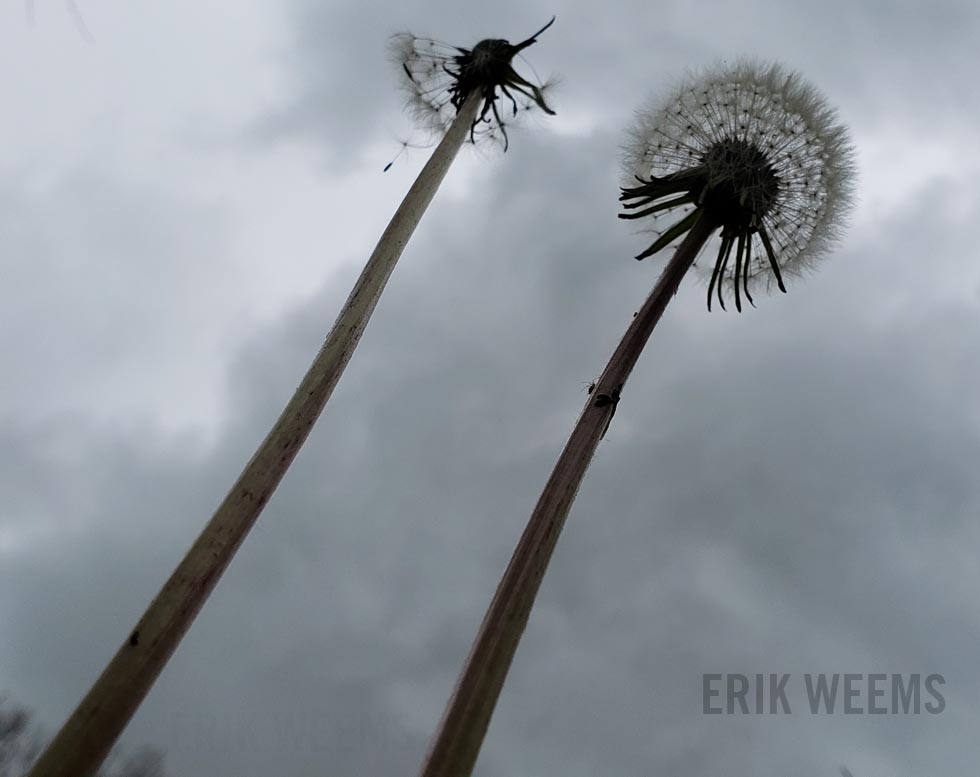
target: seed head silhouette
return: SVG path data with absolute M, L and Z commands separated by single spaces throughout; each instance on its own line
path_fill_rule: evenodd
M 555 22 L 554 16 L 547 24 L 530 37 L 514 45 L 503 39 L 484 39 L 470 49 L 449 45 L 408 33 L 399 33 L 391 38 L 390 55 L 393 62 L 401 67 L 406 77 L 403 81 L 411 111 L 424 128 L 442 133 L 453 120 L 467 97 L 475 91 L 480 95 L 482 105 L 470 128 L 470 141 L 488 140 L 502 143 L 505 152 L 509 144 L 506 127 L 522 113 L 537 108 L 550 115 L 556 114 L 546 103 L 544 93 L 547 88 L 534 73 L 534 81 L 526 79 L 514 69 L 513 60 L 523 50 L 536 42 L 537 38 Z M 508 105 L 502 102 L 502 96 L 508 100 Z
M 754 306 L 751 290 L 763 283 L 768 290 L 773 281 L 785 293 L 784 277 L 801 273 L 812 265 L 837 238 L 852 197 L 853 153 L 844 128 L 822 96 L 798 76 L 777 65 L 741 61 L 732 67 L 717 67 L 685 80 L 666 100 L 639 114 L 623 158 L 626 180 L 620 199 L 629 212 L 619 214 L 624 219 L 652 218 L 657 238 L 637 259 L 649 257 L 684 236 L 701 216 L 709 219 L 721 234 L 708 286 L 708 310 L 714 293 L 724 309 L 723 289 L 733 290 L 737 309 L 741 311 L 743 295 Z

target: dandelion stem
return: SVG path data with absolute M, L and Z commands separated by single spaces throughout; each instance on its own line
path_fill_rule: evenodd
M 693 261 L 717 225 L 704 211 L 677 249 L 648 298 L 631 323 L 600 377 L 546 484 L 489 607 L 435 735 L 421 773 L 421 777 L 470 777 L 498 698 L 564 522 L 608 422 L 617 405 L 615 401 L 599 402 L 596 397 L 618 398 L 644 346 Z
M 275 424 L 190 550 L 170 577 L 109 664 L 35 764 L 28 777 L 87 777 L 95 772 L 157 678 L 281 480 L 321 412 L 352 355 L 398 259 L 469 132 L 481 99 L 476 91 L 469 96 L 452 124 L 393 216 L 305 377 Z

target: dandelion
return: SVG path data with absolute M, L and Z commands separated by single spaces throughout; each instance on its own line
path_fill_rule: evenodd
M 709 294 L 731 286 L 739 309 L 743 292 L 749 302 L 752 283 L 768 277 L 784 290 L 783 276 L 797 272 L 821 253 L 837 233 L 848 204 L 853 169 L 846 132 L 817 92 L 779 67 L 743 63 L 688 80 L 665 105 L 644 113 L 632 133 L 633 143 L 626 155 L 627 172 L 637 184 L 622 189 L 632 218 L 651 217 L 663 225 L 654 242 L 638 258 L 645 258 L 680 240 L 677 249 L 589 393 L 588 400 L 544 488 L 486 614 L 428 753 L 421 777 L 468 777 L 471 773 L 512 660 L 564 522 L 597 447 L 621 401 L 624 386 L 656 324 L 700 251 L 715 233 L 720 233 L 720 244 L 709 284 Z
M 641 115 L 632 132 L 633 142 L 626 151 L 626 169 L 631 182 L 623 187 L 620 199 L 631 212 L 620 214 L 623 219 L 652 218 L 660 229 L 657 239 L 636 258 L 641 260 L 662 250 L 690 230 L 698 219 L 704 219 L 721 232 L 708 286 L 707 304 L 710 311 L 713 292 L 724 309 L 723 288 L 734 292 L 736 308 L 741 312 L 743 297 L 754 306 L 751 290 L 764 280 L 767 290 L 773 281 L 785 293 L 784 275 L 798 274 L 811 266 L 835 237 L 849 202 L 851 167 L 845 130 L 836 123 L 834 113 L 814 89 L 778 66 L 743 63 L 731 68 L 719 69 L 689 80 L 665 103 Z
M 475 143 L 478 139 L 502 140 L 505 152 L 509 144 L 506 128 L 508 113 L 513 120 L 523 113 L 537 107 L 549 115 L 556 115 L 544 100 L 544 86 L 525 79 L 514 69 L 513 60 L 555 22 L 553 18 L 533 35 L 518 44 L 512 44 L 502 39 L 487 39 L 479 42 L 471 50 L 404 33 L 393 36 L 390 48 L 392 60 L 401 66 L 408 80 L 403 82 L 406 89 L 410 108 L 424 127 L 441 132 L 448 128 L 470 94 L 476 93 L 482 102 L 479 112 L 470 125 L 470 141 Z M 497 108 L 502 96 L 508 99 L 510 105 Z
M 86 777 L 96 770 L 166 664 L 308 436 L 355 349 L 397 261 L 463 143 L 485 134 L 506 134 L 498 101 L 508 98 L 515 114 L 528 100 L 550 114 L 540 88 L 518 74 L 510 61 L 550 26 L 553 21 L 519 45 L 496 39 L 480 41 L 472 49 L 452 48 L 451 56 L 434 44 L 420 44 L 418 39 L 401 39 L 400 73 L 407 76 L 419 102 L 440 116 L 445 134 L 389 223 L 307 373 L 281 415 L 203 531 L 100 676 L 30 772 L 29 777 Z

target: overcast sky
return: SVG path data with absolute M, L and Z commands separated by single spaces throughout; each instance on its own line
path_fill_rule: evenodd
M 0 686 L 54 730 L 84 694 L 213 511 L 301 378 L 382 229 L 429 153 L 415 148 L 381 173 L 404 139 L 416 141 L 384 50 L 389 34 L 406 29 L 464 46 L 488 36 L 522 40 L 556 14 L 557 21 L 525 55 L 541 75 L 561 74 L 550 117 L 511 132 L 510 152 L 464 150 L 404 254 L 361 344 L 310 440 L 123 738 L 162 749 L 174 777 L 413 776 L 494 588 L 593 380 L 657 276 L 659 263 L 632 260 L 650 241 L 616 216 L 619 148 L 633 112 L 685 70 L 748 54 L 801 70 L 836 105 L 855 142 L 860 176 L 850 231 L 815 274 L 742 314 L 705 311 L 703 286 L 688 278 L 639 363 L 571 514 L 499 704 L 476 771 L 481 777 L 637 775 L 834 777 L 843 762 L 858 777 L 975 777 L 980 750 L 980 477 L 980 271 L 975 240 L 980 211 L 979 9 L 974 2 L 650 2 L 584 3 L 312 0 L 139 3 L 77 0 L 84 29 L 63 0 L 34 0 L 33 23 L 18 0 L 0 5 L 0 628 Z M 946 708 L 940 715 L 810 715 L 802 695 L 802 673 L 942 673 Z M 702 715 L 703 673 L 790 673 L 791 715 Z

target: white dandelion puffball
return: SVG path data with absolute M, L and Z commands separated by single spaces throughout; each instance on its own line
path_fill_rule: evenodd
M 639 114 L 624 155 L 625 184 L 620 198 L 629 212 L 619 216 L 628 219 L 650 217 L 657 240 L 637 258 L 649 256 L 677 240 L 700 218 L 706 218 L 719 230 L 720 244 L 709 278 L 708 307 L 714 290 L 724 308 L 723 288 L 733 290 L 739 311 L 743 294 L 752 304 L 751 289 L 775 283 L 785 292 L 783 277 L 804 272 L 838 238 L 852 198 L 854 170 L 853 151 L 844 128 L 824 98 L 798 75 L 776 65 L 742 61 L 732 66 L 719 66 L 687 78 L 664 102 Z

